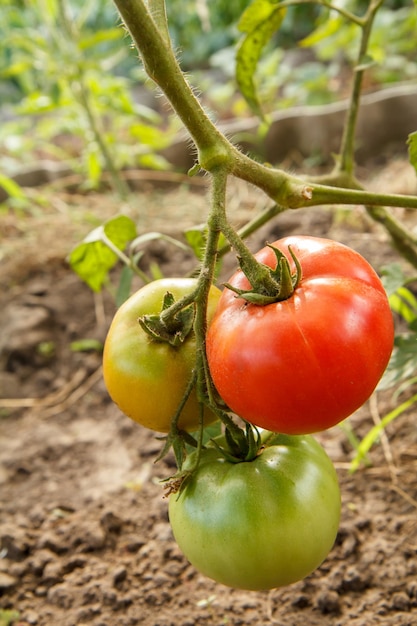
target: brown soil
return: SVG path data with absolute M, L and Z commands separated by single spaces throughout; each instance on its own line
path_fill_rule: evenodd
M 109 400 L 101 378 L 100 354 L 72 351 L 73 340 L 104 339 L 114 308 L 110 295 L 94 295 L 68 268 L 64 259 L 73 244 L 104 218 L 117 213 L 117 203 L 108 195 L 77 196 L 55 191 L 42 206 L 36 200 L 29 215 L 10 214 L 0 217 L 0 231 L 3 239 L 0 272 L 0 369 L 1 513 L 0 608 L 18 611 L 15 624 L 43 626 L 181 626 L 206 625 L 365 626 L 376 625 L 405 626 L 417 623 L 417 437 L 414 408 L 391 424 L 382 443 L 372 448 L 370 466 L 350 475 L 349 465 L 353 452 L 344 430 L 338 427 L 318 436 L 338 468 L 343 500 L 342 520 L 335 547 L 321 567 L 308 578 L 289 587 L 264 593 L 230 590 L 203 577 L 187 563 L 172 538 L 163 491 L 158 480 L 173 473 L 172 459 L 153 464 L 161 444 L 150 432 L 131 422 Z M 337 238 L 362 252 L 376 267 L 397 258 L 381 228 L 371 223 L 360 206 L 346 211 L 327 209 L 291 212 L 278 218 L 250 240 L 254 250 L 263 242 L 294 231 Z M 137 221 L 142 232 L 152 229 L 175 235 L 203 219 L 206 200 L 200 190 L 178 187 L 162 191 L 152 190 L 137 194 L 128 211 Z M 158 260 L 165 275 L 181 274 L 193 266 L 192 260 L 166 244 L 151 244 L 145 261 Z M 381 415 L 396 404 L 386 392 L 356 413 L 349 422 L 359 439 L 372 427 L 377 409 Z M 373 175 L 369 185 L 389 184 L 406 194 L 415 183 L 403 161 L 397 161 L 389 169 Z M 238 185 L 231 193 L 232 210 L 240 223 L 265 201 L 252 190 Z M 225 276 L 235 263 L 232 257 L 225 262 Z

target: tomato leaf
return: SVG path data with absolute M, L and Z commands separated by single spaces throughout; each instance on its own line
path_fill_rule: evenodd
M 414 168 L 416 171 L 416 175 L 417 173 L 417 131 L 415 131 L 408 136 L 407 144 L 408 144 L 409 159 L 411 164 Z
M 90 232 L 84 240 L 74 248 L 69 257 L 70 266 L 93 291 L 99 292 L 108 279 L 108 273 L 115 265 L 120 257 L 118 252 L 124 250 L 128 242 L 136 237 L 136 227 L 134 222 L 126 216 L 117 216 Z
M 380 390 L 389 389 L 399 382 L 415 375 L 417 371 L 417 343 L 415 334 L 409 334 L 411 335 L 395 337 L 395 346 L 390 360 L 386 370 L 377 388 Z
M 18 183 L 17 183 L 12 179 L 1 173 L 0 174 L 0 188 L 4 189 L 8 197 L 15 198 L 21 200 L 28 199 L 25 193 Z
M 125 265 L 121 271 L 120 278 L 115 298 L 116 306 L 119 307 L 127 300 L 130 294 L 133 276 L 134 274 L 132 268 Z
M 205 225 L 197 226 L 193 228 L 187 229 L 184 233 L 185 239 L 192 249 L 197 259 L 201 261 L 203 257 L 204 252 L 204 248 L 206 241 L 206 236 L 207 230 Z
M 280 27 L 286 12 L 275 2 L 268 0 L 254 0 L 244 12 L 238 25 L 240 32 L 246 33 L 238 47 L 236 58 L 236 81 L 243 96 L 255 114 L 263 119 L 264 117 L 258 97 L 255 84 L 254 77 L 262 51 L 274 33 Z
M 398 263 L 392 263 L 381 268 L 381 280 L 388 296 L 390 296 L 395 293 L 398 289 L 404 285 L 406 281 L 406 277 L 400 264 Z
M 391 309 L 402 317 L 409 326 L 417 320 L 417 301 L 412 292 L 405 287 L 400 287 L 396 293 L 392 294 L 389 298 Z
M 311 33 L 299 42 L 300 47 L 312 47 L 318 44 L 328 37 L 333 35 L 338 32 L 342 25 L 342 20 L 340 16 L 336 16 L 334 17 L 330 17 L 321 24 Z

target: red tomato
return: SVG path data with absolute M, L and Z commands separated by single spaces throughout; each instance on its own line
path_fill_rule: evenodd
M 223 292 L 207 334 L 207 355 L 211 374 L 217 390 L 232 411 L 253 424 L 273 431 L 289 434 L 306 434 L 327 429 L 350 415 L 370 397 L 388 364 L 393 345 L 394 333 L 393 320 L 387 297 L 379 277 L 366 260 L 355 251 L 335 241 L 305 236 L 291 236 L 272 243 L 286 255 L 293 270 L 295 265 L 288 251 L 290 245 L 301 266 L 303 277 L 292 295 L 286 300 L 262 306 L 248 303 L 227 288 Z M 257 260 L 271 267 L 276 266 L 276 256 L 269 246 L 256 255 Z M 247 289 L 251 286 L 242 271 L 237 271 L 229 282 L 234 288 Z

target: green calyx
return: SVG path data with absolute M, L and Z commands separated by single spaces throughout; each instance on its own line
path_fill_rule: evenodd
M 231 429 L 226 427 L 223 438 L 212 439 L 210 443 L 222 454 L 227 461 L 233 463 L 248 462 L 254 460 L 260 453 L 263 447 L 260 433 L 255 427 L 248 423 L 246 423 L 245 431 L 238 427 Z
M 301 265 L 289 245 L 288 250 L 294 262 L 296 270 L 292 273 L 288 259 L 280 250 L 272 246 L 267 245 L 273 250 L 277 260 L 277 266 L 273 269 L 263 264 L 249 262 L 240 257 L 239 262 L 240 267 L 252 286 L 250 290 L 244 290 L 238 289 L 227 283 L 224 285 L 248 302 L 254 304 L 261 306 L 288 299 L 292 294 L 301 281 L 302 275 Z
M 172 347 L 177 347 L 183 343 L 193 328 L 194 318 L 194 307 L 190 305 L 171 313 L 173 315 L 163 315 L 164 312 L 169 310 L 175 303 L 174 296 L 168 291 L 164 297 L 161 314 L 145 315 L 139 318 L 138 321 L 141 327 L 149 336 L 152 340 L 156 341 L 169 343 Z

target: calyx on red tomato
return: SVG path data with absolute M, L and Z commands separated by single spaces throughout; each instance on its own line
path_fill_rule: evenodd
M 169 500 L 169 517 L 175 539 L 186 557 L 197 570 L 218 582 L 231 587 L 252 590 L 262 590 L 288 585 L 307 576 L 323 562 L 334 545 L 339 523 L 341 503 L 337 476 L 332 463 L 319 443 L 310 435 L 298 437 L 270 433 L 263 431 L 262 436 L 264 446 L 253 460 L 234 463 L 227 461 L 219 449 L 210 444 L 202 453 L 199 465 L 185 482 L 179 493 L 171 494 Z M 194 467 L 194 453 L 188 457 L 184 468 Z
M 262 306 L 247 302 L 225 287 L 207 334 L 207 356 L 212 378 L 219 394 L 232 411 L 256 426 L 288 434 L 305 434 L 327 429 L 349 416 L 371 396 L 388 363 L 393 345 L 394 333 L 393 320 L 387 297 L 379 277 L 367 261 L 355 251 L 334 241 L 306 236 L 290 236 L 270 244 L 285 254 L 293 272 L 296 268 L 288 247 L 298 259 L 302 275 L 291 296 L 285 300 Z M 268 245 L 254 256 L 265 266 L 275 267 L 278 257 Z M 244 273 L 239 269 L 228 282 L 237 290 L 247 290 L 251 287 Z
M 176 300 L 191 293 L 196 288 L 197 280 L 190 278 L 166 278 L 147 284 L 130 297 L 118 310 L 113 319 L 106 338 L 103 356 L 103 376 L 109 394 L 113 400 L 126 415 L 142 425 L 158 432 L 169 433 L 172 419 L 175 415 L 183 399 L 195 368 L 196 360 L 195 336 L 192 329 L 176 347 L 165 341 L 157 341 L 151 338 L 137 320 L 146 316 L 158 316 L 162 309 L 167 292 Z M 178 428 L 191 432 L 199 429 L 200 406 L 194 389 L 190 395 L 181 413 L 178 424 Z M 221 293 L 217 287 L 212 286 L 209 293 L 207 316 L 210 321 Z M 204 423 L 208 424 L 218 418 L 204 406 Z

